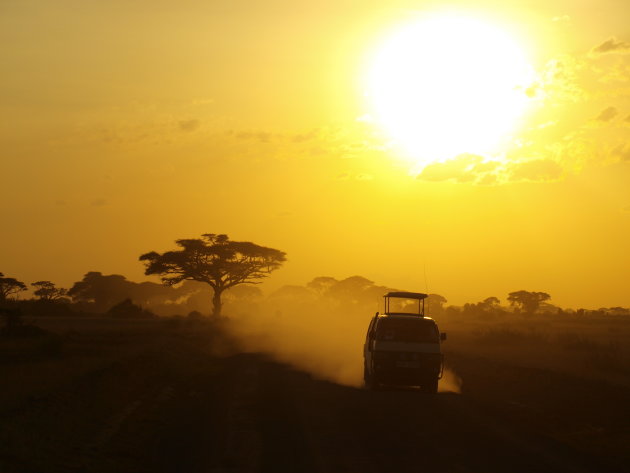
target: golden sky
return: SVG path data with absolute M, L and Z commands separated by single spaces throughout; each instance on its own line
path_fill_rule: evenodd
M 0 4 L 0 210 L 2 217 L 0 272 L 28 283 L 46 278 L 66 287 L 89 271 L 123 274 L 133 280 L 145 280 L 139 254 L 174 249 L 173 240 L 213 232 L 287 251 L 289 261 L 264 284 L 269 290 L 287 283 L 303 284 L 316 276 L 346 277 L 359 274 L 387 286 L 422 291 L 427 290 L 445 295 L 453 303 L 474 302 L 520 289 L 549 292 L 557 305 L 589 308 L 630 305 L 630 4 L 626 0 L 498 1 L 352 1 L 248 0 L 181 1 L 3 0 Z M 441 108 L 424 108 L 424 119 L 448 122 L 437 135 L 423 127 L 412 127 L 413 152 L 388 131 L 370 102 L 369 75 L 380 47 L 399 30 L 432 15 L 481 19 L 481 24 L 506 32 L 522 53 L 529 71 L 514 88 L 523 107 L 494 149 L 468 149 L 464 135 L 499 104 L 495 118 L 505 112 L 505 103 L 480 93 L 473 107 L 458 100 Z M 455 69 L 439 100 L 455 97 L 460 87 L 482 87 L 504 73 L 513 54 L 489 48 L 480 68 Z M 457 48 L 467 49 L 476 32 L 450 30 L 439 26 L 418 48 L 449 67 L 465 63 Z M 391 84 L 391 77 L 375 94 L 396 92 L 403 101 L 415 93 Z M 419 68 L 441 69 L 425 60 Z M 383 54 L 394 58 L 400 45 Z M 395 120 L 407 119 L 394 108 Z M 404 54 L 415 55 L 413 43 Z

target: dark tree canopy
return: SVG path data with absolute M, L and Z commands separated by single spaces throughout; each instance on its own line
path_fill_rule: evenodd
M 121 275 L 104 275 L 100 272 L 92 271 L 85 274 L 82 280 L 75 283 L 67 293 L 76 301 L 95 303 L 96 310 L 101 311 L 105 311 L 114 305 L 129 297 L 131 290 L 132 283 Z
M 330 289 L 332 287 L 340 281 L 332 277 L 325 276 L 321 276 L 315 278 L 306 285 L 306 287 L 314 291 L 319 295 L 323 295 L 327 293 Z
M 203 282 L 211 286 L 214 291 L 213 301 L 214 315 L 219 316 L 221 312 L 221 295 L 225 290 L 241 284 L 255 284 L 281 266 L 286 259 L 286 254 L 282 251 L 257 245 L 251 242 L 230 241 L 226 234 L 204 234 L 198 239 L 180 239 L 175 242 L 180 249 L 160 254 L 154 251 L 145 254 L 138 258 L 146 264 L 145 275 L 160 275 L 163 283 L 167 285 L 174 285 L 186 280 L 193 280 Z
M 428 295 L 426 302 L 426 311 L 428 315 L 441 315 L 444 311 L 444 306 L 448 301 L 444 296 L 437 294 L 432 293 Z
M 49 281 L 38 281 L 30 284 L 36 289 L 33 294 L 43 301 L 49 301 L 47 302 L 57 301 L 65 297 L 68 291 L 65 289 L 56 287 L 55 284 Z
M 135 303 L 145 307 L 162 304 L 186 297 L 200 289 L 193 284 L 186 284 L 176 289 L 153 282 L 146 282 L 138 283 L 127 280 L 125 276 L 115 274 L 107 275 L 94 271 L 85 274 L 81 281 L 75 283 L 67 293 L 74 301 L 92 304 L 91 309 L 100 312 L 105 312 L 114 305 L 129 298 Z
M 132 300 L 128 298 L 117 304 L 113 306 L 107 311 L 107 315 L 118 318 L 147 318 L 156 317 L 149 311 L 145 310 L 138 305 L 134 304 Z
M 539 308 L 541 303 L 547 301 L 552 297 L 548 294 L 543 292 L 531 292 L 523 290 L 508 293 L 508 300 L 513 306 L 517 306 L 521 310 L 528 314 L 534 314 Z
M 23 291 L 27 290 L 27 286 L 22 282 L 14 278 L 4 277 L 4 274 L 0 272 L 0 301 L 5 301 L 11 296 Z

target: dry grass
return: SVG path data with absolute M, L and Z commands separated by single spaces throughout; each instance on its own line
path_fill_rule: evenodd
M 449 340 L 445 346 L 445 350 L 469 355 L 489 357 L 522 366 L 546 369 L 630 386 L 630 320 L 620 318 L 595 320 L 591 319 L 574 319 L 541 318 L 525 319 L 513 318 L 502 322 L 482 322 L 476 321 L 442 324 L 443 330 L 449 331 Z
M 39 337 L 12 338 L 0 337 L 0 377 L 3 381 L 3 387 L 0 391 L 0 415 L 2 410 L 9 410 L 29 399 L 37 399 L 47 394 L 70 385 L 76 380 L 89 373 L 97 372 L 123 360 L 148 350 L 160 350 L 160 346 L 166 339 L 175 337 L 194 336 L 194 330 L 188 330 L 186 322 L 174 319 L 144 320 L 118 320 L 102 318 L 43 318 L 33 321 L 40 327 L 46 329 L 48 333 Z

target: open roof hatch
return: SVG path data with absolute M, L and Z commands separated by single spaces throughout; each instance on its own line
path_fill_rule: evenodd
M 384 313 L 389 315 L 389 314 L 417 316 L 424 317 L 424 313 L 425 307 L 424 301 L 429 295 L 422 293 L 409 292 L 401 291 L 394 291 L 388 293 L 383 296 L 385 300 L 385 308 Z M 393 312 L 389 309 L 391 309 L 390 299 L 394 298 L 399 299 L 418 300 L 417 308 L 418 306 L 417 312 L 399 312 L 397 311 Z

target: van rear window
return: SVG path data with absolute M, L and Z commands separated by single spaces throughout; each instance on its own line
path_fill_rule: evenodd
M 409 318 L 383 319 L 379 321 L 376 331 L 376 340 L 383 341 L 394 341 L 424 343 L 435 343 L 439 341 L 439 337 L 438 332 L 434 323 L 420 318 L 411 317 Z

